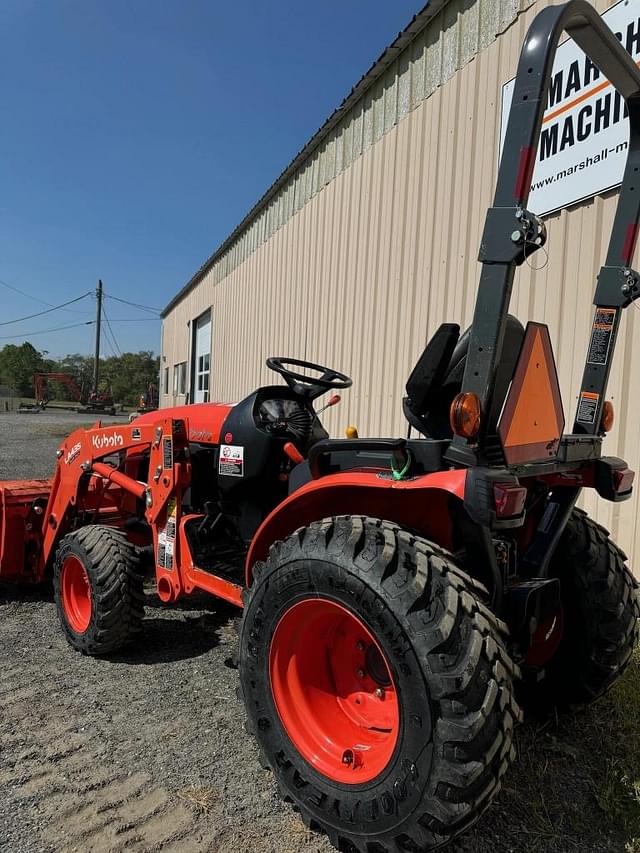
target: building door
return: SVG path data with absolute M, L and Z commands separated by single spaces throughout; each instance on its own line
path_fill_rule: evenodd
M 192 377 L 192 399 L 194 403 L 209 402 L 211 338 L 211 311 L 209 310 L 196 319 L 194 326 L 193 351 L 194 355 Z

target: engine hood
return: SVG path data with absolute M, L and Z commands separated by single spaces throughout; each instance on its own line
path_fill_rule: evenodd
M 146 424 L 153 423 L 163 418 L 184 419 L 188 426 L 188 436 L 190 441 L 206 444 L 216 444 L 221 443 L 220 431 L 226 418 L 232 410 L 235 404 L 218 402 L 199 403 L 161 409 L 141 415 L 134 420 L 133 424 Z

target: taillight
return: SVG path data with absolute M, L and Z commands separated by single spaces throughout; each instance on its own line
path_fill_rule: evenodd
M 632 486 L 635 474 L 635 472 L 628 468 L 613 470 L 614 489 L 617 494 L 622 494 L 629 491 Z
M 521 515 L 524 509 L 527 493 L 527 489 L 521 485 L 501 484 L 494 484 L 493 490 L 495 510 L 498 517 L 504 518 L 513 517 Z

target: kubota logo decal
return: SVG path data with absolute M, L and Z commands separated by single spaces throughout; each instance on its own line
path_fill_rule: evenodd
M 124 441 L 123 436 L 119 434 L 113 434 L 109 435 L 94 435 L 92 438 L 93 447 L 99 450 L 119 447 L 124 445 Z

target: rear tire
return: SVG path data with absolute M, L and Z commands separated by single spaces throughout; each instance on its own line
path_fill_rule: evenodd
M 556 708 L 560 710 L 573 710 L 591 703 L 607 691 L 624 671 L 638 642 L 640 610 L 636 582 L 626 565 L 626 555 L 610 539 L 607 531 L 588 517 L 584 511 L 575 509 L 569 521 L 551 563 L 550 576 L 560 579 L 563 631 L 558 649 L 542 671 L 537 683 L 525 682 L 521 699 L 526 710 L 539 714 L 545 714 Z
M 64 537 L 59 545 L 54 566 L 54 595 L 62 628 L 70 644 L 83 654 L 100 655 L 115 651 L 131 642 L 139 632 L 144 613 L 143 579 L 137 550 L 120 531 L 102 525 L 89 525 Z
M 474 823 L 491 802 L 513 755 L 513 729 L 520 715 L 513 693 L 514 667 L 505 648 L 506 628 L 481 601 L 481 588 L 454 564 L 452 557 L 438 547 L 387 522 L 361 517 L 339 517 L 314 523 L 271 547 L 267 562 L 256 566 L 254 585 L 248 590 L 241 631 L 239 668 L 248 729 L 258 740 L 264 765 L 274 771 L 284 797 L 295 804 L 308 826 L 325 832 L 339 850 L 379 853 L 401 850 L 424 851 L 437 848 Z M 376 682 L 397 704 L 398 714 L 378 726 L 364 727 L 352 750 L 348 748 L 351 723 L 321 727 L 346 705 L 350 719 L 376 700 Z M 328 760 L 310 762 L 304 742 L 308 733 L 319 745 L 327 732 L 332 742 Z M 362 685 L 357 693 L 341 690 L 350 664 Z M 346 623 L 339 618 L 337 631 L 327 627 L 325 616 L 332 608 L 348 615 Z M 282 700 L 282 678 L 287 679 L 295 699 L 298 682 L 305 688 L 297 701 Z M 389 735 L 374 756 L 372 732 Z M 353 642 L 359 624 L 373 643 Z M 381 654 L 368 655 L 372 644 Z M 324 702 L 322 715 L 313 713 Z M 302 614 L 296 628 L 295 612 Z M 298 715 L 298 728 L 290 722 Z

